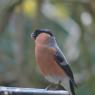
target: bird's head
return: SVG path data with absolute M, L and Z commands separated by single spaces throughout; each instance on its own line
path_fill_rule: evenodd
M 52 32 L 48 29 L 38 29 L 34 31 L 31 35 L 31 37 L 35 39 L 36 41 L 36 39 L 39 35 L 44 34 L 44 37 L 46 35 L 50 36 L 54 36 Z
M 51 37 L 54 37 L 53 33 L 48 29 L 38 29 L 34 31 L 31 35 L 31 36 L 35 41 L 40 43 L 41 41 L 41 43 L 48 42 Z
M 48 44 L 52 43 L 52 39 L 54 38 L 54 34 L 48 29 L 38 29 L 34 31 L 31 35 L 31 36 L 35 41 L 38 45 L 38 43 L 41 44 Z
M 35 44 L 38 45 L 44 45 L 47 46 L 45 45 L 50 46 L 55 44 L 55 38 L 53 32 L 50 31 L 52 30 L 46 29 L 38 29 L 34 31 L 31 35 L 31 37 L 35 40 Z

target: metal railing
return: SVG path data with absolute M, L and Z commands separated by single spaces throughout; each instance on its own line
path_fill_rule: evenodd
M 26 88 L 12 87 L 6 87 L 0 86 L 0 95 L 69 95 L 69 92 L 68 91 L 60 90 L 48 90 L 44 89 L 30 88 Z

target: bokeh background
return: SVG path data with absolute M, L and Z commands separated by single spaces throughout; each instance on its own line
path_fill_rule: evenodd
M 49 83 L 40 75 L 38 66 L 37 66 L 35 62 L 34 47 L 34 40 L 31 39 L 30 34 L 36 29 L 40 28 L 44 28 L 51 29 L 54 33 L 56 37 L 58 44 L 64 53 L 74 73 L 75 79 L 78 85 L 78 87 L 76 90 L 77 95 L 95 95 L 95 0 L 0 0 L 0 85 L 3 86 L 7 86 L 28 87 L 33 87 L 42 88 L 46 87 Z

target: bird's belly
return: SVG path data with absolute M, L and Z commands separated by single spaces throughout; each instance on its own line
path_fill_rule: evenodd
M 41 72 L 44 77 L 45 75 L 45 78 L 49 81 L 55 83 L 59 83 L 57 82 L 62 81 L 65 74 L 63 69 L 61 69 L 61 68 L 56 62 L 54 56 L 48 51 L 46 51 L 42 52 L 42 50 L 40 55 L 38 54 L 36 54 L 36 60 L 39 66 Z
M 45 78 L 46 79 L 50 82 L 56 84 L 60 83 L 59 82 L 63 83 L 63 82 L 65 78 L 65 77 L 57 75 L 46 75 Z

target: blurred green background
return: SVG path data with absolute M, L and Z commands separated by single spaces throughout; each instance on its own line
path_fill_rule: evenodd
M 35 87 L 42 88 L 46 87 L 49 83 L 40 75 L 39 69 L 35 62 L 34 47 L 34 41 L 30 38 L 30 34 L 36 29 L 40 28 L 44 28 L 51 29 L 54 33 L 56 37 L 58 44 L 64 53 L 74 73 L 75 79 L 78 85 L 78 87 L 76 90 L 77 95 L 95 95 L 95 0 L 0 0 L 0 85 L 7 86 L 29 87 Z

